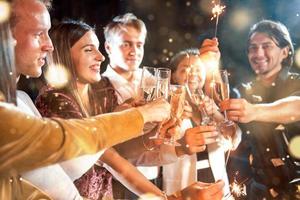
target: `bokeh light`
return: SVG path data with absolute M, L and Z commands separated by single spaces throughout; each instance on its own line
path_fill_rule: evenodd
M 295 136 L 297 137 L 292 138 L 289 145 L 289 150 L 292 156 L 298 159 L 300 159 L 300 136 Z
M 8 20 L 8 19 L 10 15 L 10 6 L 8 2 L 6 1 L 2 1 L 0 0 L 0 23 L 1 23 Z
M 295 63 L 298 68 L 300 68 L 300 48 L 297 48 L 295 51 Z
M 70 77 L 68 73 L 65 68 L 61 65 L 50 65 L 47 69 L 45 73 L 45 78 L 48 83 L 49 84 L 54 87 L 56 88 L 60 88 L 65 86 L 69 81 Z
M 246 29 L 252 24 L 252 20 L 251 16 L 249 12 L 251 12 L 248 10 L 239 8 L 239 9 L 234 10 L 231 14 L 229 18 L 229 23 L 232 28 L 238 31 L 242 31 Z

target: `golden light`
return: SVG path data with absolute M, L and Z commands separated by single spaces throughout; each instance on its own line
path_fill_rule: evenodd
M 235 11 L 230 15 L 230 21 L 229 19 L 230 26 L 234 28 L 234 29 L 238 31 L 242 31 L 248 28 L 252 23 L 252 19 L 250 14 L 248 10 L 244 9 L 239 9 Z
M 2 1 L 0 0 L 0 23 L 1 23 L 8 20 L 8 19 L 10 15 L 10 4 L 6 1 Z
M 298 159 L 300 159 L 300 136 L 295 136 L 297 137 L 292 138 L 289 145 L 289 150 L 292 156 Z
M 300 48 L 299 48 L 295 50 L 295 62 L 297 67 L 300 68 Z
M 57 88 L 61 88 L 65 86 L 69 82 L 70 76 L 64 66 L 60 65 L 52 65 L 48 67 L 45 73 L 45 78 L 48 83 L 49 84 L 54 87 Z

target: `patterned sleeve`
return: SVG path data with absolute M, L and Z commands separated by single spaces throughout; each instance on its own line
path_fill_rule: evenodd
M 61 91 L 53 90 L 46 90 L 38 96 L 35 102 L 35 104 L 37 108 L 43 117 L 56 117 L 69 119 L 72 118 L 83 118 L 82 114 L 78 105 L 74 99 L 69 95 Z

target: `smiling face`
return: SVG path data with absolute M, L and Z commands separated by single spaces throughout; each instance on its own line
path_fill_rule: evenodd
M 271 38 L 265 33 L 256 32 L 250 37 L 248 51 L 248 59 L 251 66 L 257 75 L 263 79 L 267 79 L 271 77 L 273 77 L 281 70 L 282 66 L 282 62 L 288 55 L 288 47 L 283 48 L 281 49 L 277 44 L 275 40 Z
M 48 11 L 44 5 L 40 2 L 35 0 L 29 0 L 22 2 L 15 4 L 14 10 L 17 18 L 16 24 L 12 28 L 13 37 L 16 39 L 17 43 L 15 47 L 16 63 L 17 74 L 20 75 L 21 74 L 33 77 L 39 77 L 42 72 L 41 68 L 45 63 L 46 56 L 49 52 L 53 51 L 53 46 L 48 34 L 48 32 L 51 26 L 50 17 Z
M 203 87 L 205 80 L 206 73 L 204 67 L 202 66 L 200 58 L 197 56 L 191 55 L 188 57 L 185 56 L 179 63 L 177 67 L 175 72 L 172 74 L 172 78 L 173 82 L 178 84 L 183 85 L 188 82 L 187 81 L 189 72 L 192 72 L 193 76 L 196 75 L 199 84 L 201 88 Z
M 95 33 L 92 30 L 87 32 L 72 46 L 71 51 L 71 55 L 76 71 L 77 77 L 79 82 L 85 84 L 90 83 L 94 83 L 100 81 L 101 78 L 100 73 L 100 66 L 102 62 L 103 62 L 105 58 L 98 49 L 99 47 L 99 41 Z
M 145 38 L 146 36 L 133 27 L 129 26 L 126 26 L 122 32 L 117 36 L 114 38 L 112 42 L 106 42 L 106 50 L 110 58 L 110 65 L 117 71 L 122 71 L 124 72 L 133 71 L 137 70 L 141 63 L 144 55 L 144 48 Z

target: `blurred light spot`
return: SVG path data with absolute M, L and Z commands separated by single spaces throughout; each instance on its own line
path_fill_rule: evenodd
M 270 85 L 275 86 L 276 86 L 275 82 L 274 82 Z
M 168 51 L 167 49 L 163 49 L 163 53 L 165 54 L 169 52 Z
M 159 34 L 163 36 L 168 34 L 168 30 L 169 31 L 167 27 L 160 27 L 159 30 Z
M 187 0 L 186 5 L 188 8 L 191 4 L 191 2 L 189 1 L 188 2 Z
M 29 79 L 31 77 L 28 75 L 26 75 L 26 79 Z
M 295 136 L 297 137 L 292 138 L 289 145 L 289 150 L 292 156 L 298 159 L 300 159 L 300 136 Z
M 241 31 L 247 29 L 252 22 L 252 17 L 251 19 L 250 14 L 248 10 L 243 9 L 239 9 L 233 12 L 232 13 L 229 19 L 230 26 L 233 27 L 234 27 L 235 30 Z
M 156 59 L 151 62 L 155 65 L 159 64 L 158 63 L 158 59 L 157 61 Z
M 8 20 L 8 19 L 10 15 L 10 6 L 8 2 L 6 1 L 2 1 L 0 0 L 0 23 L 1 23 Z
M 247 129 L 246 134 L 248 134 L 249 136 L 250 132 L 249 129 L 248 131 Z
M 174 54 L 174 53 L 170 51 L 168 54 L 171 58 Z
M 300 48 L 297 48 L 295 52 L 295 62 L 297 67 L 300 68 Z
M 297 13 L 296 16 L 299 17 L 299 13 Z
M 172 37 L 171 39 L 170 37 L 168 41 L 170 42 L 168 43 L 170 43 L 174 42 L 173 41 Z
M 171 2 L 167 1 L 166 4 L 167 7 L 171 7 L 172 6 Z
M 271 150 L 268 148 L 266 148 L 266 151 L 269 152 Z
M 184 37 L 186 40 L 190 40 L 192 36 L 190 33 L 185 33 Z
M 156 17 L 152 14 L 149 14 L 147 17 L 149 21 L 153 21 L 155 18 Z
M 69 75 L 64 66 L 60 65 L 52 65 L 48 67 L 45 73 L 45 78 L 48 83 L 52 86 L 56 88 L 60 88 L 65 86 L 68 83 L 70 78 Z
M 199 6 L 201 10 L 205 13 L 210 15 L 211 13 L 212 6 L 211 5 L 211 0 L 203 0 L 199 1 Z
M 196 15 L 193 19 L 193 20 L 194 25 L 198 26 L 196 25 L 202 25 L 202 24 L 204 20 L 202 16 Z
M 9 72 L 9 75 L 12 76 L 13 74 L 13 72 Z

